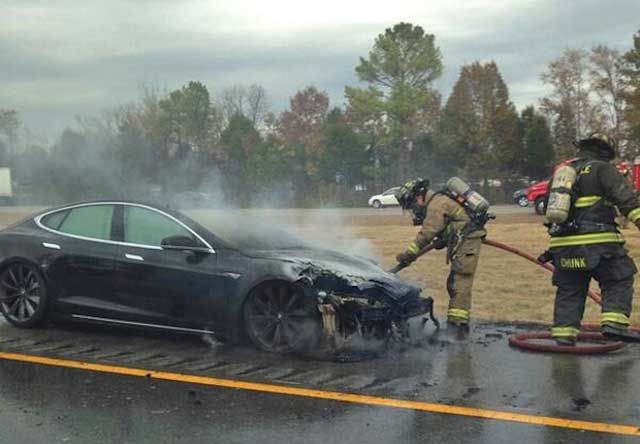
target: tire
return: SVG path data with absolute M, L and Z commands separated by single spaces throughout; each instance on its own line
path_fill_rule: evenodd
M 35 327 L 45 317 L 47 301 L 47 294 L 46 283 L 42 275 L 36 267 L 25 262 L 14 262 L 6 267 L 0 274 L 0 310 L 7 321 L 16 327 L 25 328 Z
M 545 213 L 545 201 L 544 197 L 540 197 L 535 200 L 534 207 L 535 213 L 539 215 L 544 215 Z
M 379 209 L 383 208 L 382 202 L 378 200 L 374 200 L 372 204 L 373 207 L 377 209 Z
M 527 207 L 528 205 L 528 200 L 526 196 L 521 196 L 517 199 L 516 203 L 518 206 L 523 207 Z
M 315 299 L 308 297 L 300 288 L 285 282 L 272 282 L 260 286 L 251 292 L 244 304 L 243 313 L 243 320 L 246 335 L 257 348 L 271 353 L 287 353 L 297 351 L 303 351 L 315 348 L 320 338 L 321 326 L 320 315 L 317 309 Z

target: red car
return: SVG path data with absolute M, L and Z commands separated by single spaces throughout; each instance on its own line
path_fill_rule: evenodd
M 533 202 L 535 212 L 540 215 L 544 214 L 544 210 L 545 200 L 549 188 L 550 180 L 546 180 L 539 182 L 535 183 L 528 188 L 527 189 L 527 199 L 529 202 Z

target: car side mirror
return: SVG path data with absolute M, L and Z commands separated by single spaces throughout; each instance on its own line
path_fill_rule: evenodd
M 168 250 L 191 251 L 201 251 L 206 249 L 195 240 L 189 236 L 175 235 L 177 236 L 172 236 L 162 239 L 161 244 L 161 248 Z

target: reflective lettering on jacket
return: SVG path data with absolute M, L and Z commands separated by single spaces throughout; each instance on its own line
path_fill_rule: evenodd
M 570 258 L 560 258 L 560 267 L 567 269 L 587 269 L 586 258 L 582 257 L 572 257 Z

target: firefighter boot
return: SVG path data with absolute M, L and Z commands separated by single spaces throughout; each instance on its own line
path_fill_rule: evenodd
M 575 346 L 577 341 L 576 338 L 570 337 L 563 337 L 561 338 L 559 337 L 554 339 L 557 345 L 562 346 Z
M 625 342 L 640 342 L 640 333 L 632 331 L 625 327 L 621 326 L 620 327 L 609 324 L 604 324 L 601 329 L 602 333 L 605 337 Z
M 467 339 L 470 330 L 469 323 L 461 320 L 448 318 L 447 323 L 447 330 L 451 335 L 460 340 Z

